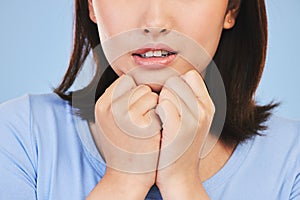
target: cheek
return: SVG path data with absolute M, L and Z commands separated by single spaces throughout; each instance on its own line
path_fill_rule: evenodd
M 118 25 L 115 20 L 111 20 L 114 19 L 113 13 L 115 13 L 116 12 L 112 12 L 113 7 L 106 1 L 93 1 L 93 5 L 97 23 L 97 25 L 101 41 L 108 39 L 111 34 L 111 33 L 115 31 L 114 28 L 118 27 Z
M 128 72 L 136 67 L 132 61 L 132 59 L 130 55 L 126 54 L 124 55 L 122 55 L 116 60 L 112 63 L 111 62 L 111 66 L 116 73 L 120 76 L 124 74 L 127 74 Z
M 200 31 L 199 29 L 194 36 L 195 39 L 198 43 L 200 45 L 204 48 L 210 57 L 213 58 L 215 53 L 218 46 L 222 31 L 223 30 L 222 27 L 206 27 L 202 26 Z M 205 31 L 208 30 L 210 31 Z M 201 32 L 200 34 L 198 33 Z M 205 29 L 202 29 L 203 28 Z
M 180 19 L 180 25 L 177 27 L 183 27 L 179 31 L 185 34 L 190 37 L 194 40 L 206 50 L 211 57 L 214 55 L 218 45 L 223 28 L 224 15 L 225 15 L 223 10 L 219 12 L 212 9 L 203 9 L 197 12 L 190 12 L 195 14 L 186 15 Z
M 102 41 L 122 32 L 136 28 L 136 18 L 138 17 L 133 17 L 132 13 L 135 13 L 135 16 L 139 15 L 138 5 L 132 6 L 128 6 L 128 2 L 124 0 L 117 0 L 119 1 L 109 0 L 96 0 L 94 4 L 94 8 L 99 32 L 101 41 Z

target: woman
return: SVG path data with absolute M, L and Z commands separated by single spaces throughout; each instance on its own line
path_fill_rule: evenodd
M 267 26 L 264 0 L 246 1 L 238 0 L 222 1 L 218 0 L 184 1 L 147 1 L 75 0 L 76 12 L 74 48 L 69 68 L 60 86 L 54 90 L 56 94 L 33 96 L 26 96 L 1 105 L 0 180 L 0 199 L 116 199 L 291 199 L 300 199 L 299 162 L 299 136 L 300 124 L 271 116 L 270 112 L 277 104 L 257 106 L 253 97 L 262 73 L 265 59 L 267 40 Z M 108 60 L 111 65 L 99 79 L 101 69 L 97 70 L 95 77 L 87 87 L 75 92 L 68 91 L 76 78 L 89 52 L 101 44 L 107 57 L 112 53 L 106 45 L 111 38 L 135 29 L 135 36 L 145 35 L 154 38 L 158 37 L 165 38 L 176 31 L 190 38 L 202 47 L 217 65 L 225 85 L 227 106 L 225 124 L 219 139 L 210 151 L 200 159 L 212 122 L 214 114 L 220 108 L 214 105 L 201 77 L 208 77 L 209 71 L 197 69 L 178 55 L 186 53 L 162 45 L 141 47 L 136 51 L 122 55 L 117 59 Z M 148 77 L 146 72 L 155 73 L 159 80 L 142 82 Z M 129 118 L 138 128 L 130 129 L 130 124 L 126 123 Z M 143 132 L 141 128 L 150 125 L 152 132 Z M 174 73 L 160 74 L 166 69 L 171 69 Z M 118 51 L 115 45 L 111 45 L 113 51 Z M 149 156 L 145 158 L 145 154 L 150 152 Z

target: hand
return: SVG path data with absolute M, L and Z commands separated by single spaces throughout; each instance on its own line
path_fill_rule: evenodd
M 161 124 L 159 119 L 154 110 L 158 101 L 158 95 L 152 92 L 148 86 L 143 85 L 137 86 L 130 76 L 123 75 L 114 82 L 99 99 L 96 104 L 95 111 L 96 124 L 98 127 L 97 134 L 94 136 L 98 143 L 98 147 L 107 164 L 107 169 L 103 179 L 106 180 L 113 176 L 116 180 L 130 180 L 130 183 L 134 182 L 135 190 L 137 190 L 136 186 L 144 189 L 146 194 L 155 181 L 156 170 L 160 143 L 160 136 Z M 116 177 L 123 177 L 121 178 L 115 178 Z
M 162 121 L 163 125 L 161 148 L 158 167 L 156 183 L 160 190 L 164 199 L 204 199 L 208 198 L 203 188 L 199 175 L 199 156 L 205 140 L 210 128 L 214 113 L 214 106 L 203 81 L 200 75 L 195 71 L 190 71 L 180 77 L 172 77 L 167 80 L 159 96 L 159 103 L 156 110 Z

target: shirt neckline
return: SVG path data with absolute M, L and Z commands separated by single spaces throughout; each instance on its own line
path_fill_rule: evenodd
M 222 168 L 210 178 L 203 182 L 203 185 L 206 190 L 212 191 L 218 188 L 222 185 L 229 181 L 232 176 L 236 173 L 243 163 L 247 157 L 248 154 L 250 150 L 253 145 L 254 139 L 254 137 L 253 137 L 249 139 L 237 145 L 237 146 L 228 160 Z

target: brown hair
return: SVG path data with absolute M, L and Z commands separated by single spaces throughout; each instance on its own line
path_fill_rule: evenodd
M 241 1 L 238 15 L 235 26 L 231 29 L 223 31 L 217 51 L 214 57 L 214 61 L 218 67 L 224 82 L 227 98 L 227 107 L 225 124 L 220 139 L 227 144 L 233 144 L 242 142 L 254 135 L 258 135 L 260 131 L 268 128 L 263 124 L 268 118 L 272 109 L 278 105 L 271 103 L 263 106 L 257 105 L 254 99 L 254 95 L 261 77 L 265 63 L 267 42 L 267 20 L 264 0 L 253 0 L 249 1 Z M 90 121 L 94 121 L 94 108 L 95 102 L 102 94 L 107 87 L 118 77 L 109 67 L 100 78 L 99 70 L 97 70 L 95 77 L 88 86 L 80 90 L 74 92 L 68 91 L 74 82 L 83 65 L 84 62 L 91 49 L 96 47 L 100 42 L 96 24 L 89 19 L 88 0 L 75 0 L 75 32 L 73 52 L 70 61 L 69 67 L 60 85 L 54 91 L 62 98 L 72 103 L 72 98 L 76 94 L 78 104 L 71 106 L 78 108 L 78 112 L 81 117 Z M 94 99 L 89 103 L 79 103 L 83 102 L 87 99 Z M 232 1 L 230 1 L 229 8 Z

